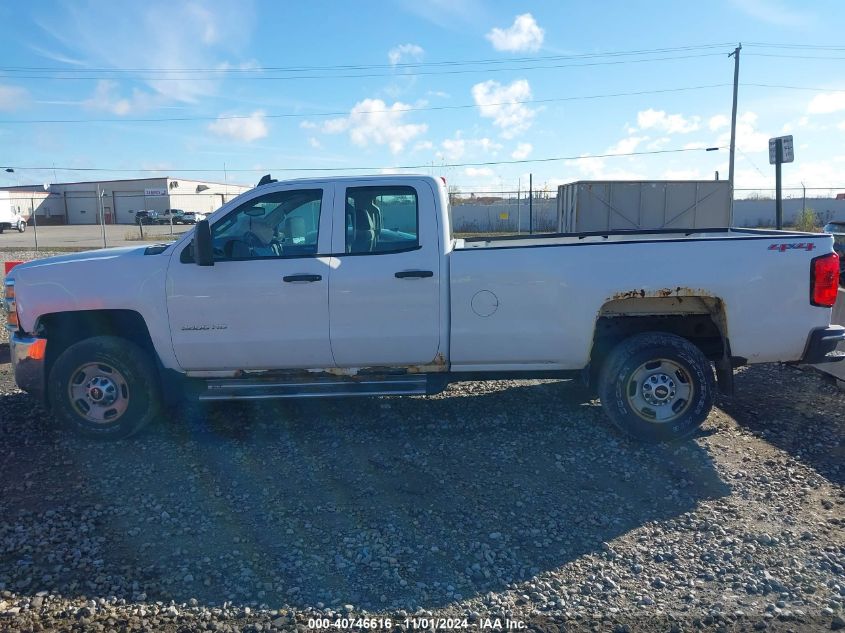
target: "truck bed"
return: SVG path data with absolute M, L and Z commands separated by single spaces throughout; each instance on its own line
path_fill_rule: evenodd
M 809 328 L 828 326 L 831 309 L 810 305 L 811 259 L 832 251 L 831 235 L 756 229 L 676 230 L 623 231 L 580 234 L 554 234 L 457 240 L 450 257 L 451 364 L 454 370 L 579 369 L 588 364 L 595 322 L 607 314 L 629 311 L 645 304 L 657 313 L 667 301 L 675 309 L 688 310 L 702 300 L 722 315 L 731 345 L 731 354 L 751 362 L 795 361 L 803 356 Z
M 762 229 L 730 228 L 712 228 L 710 229 L 685 230 L 665 229 L 608 231 L 579 233 L 546 233 L 542 234 L 465 238 L 456 240 L 455 250 L 501 248 L 513 248 L 547 246 L 559 246 L 583 244 L 646 242 L 663 242 L 715 240 L 764 239 L 781 237 L 788 238 L 802 237 L 813 238 L 824 238 L 825 234 Z

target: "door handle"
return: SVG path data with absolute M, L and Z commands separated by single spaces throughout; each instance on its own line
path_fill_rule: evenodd
M 316 282 L 321 280 L 323 276 L 316 274 L 296 274 L 282 277 L 284 282 Z
M 433 271 L 421 270 L 409 270 L 405 271 L 400 271 L 395 273 L 395 277 L 400 279 L 411 278 L 428 278 L 433 276 Z

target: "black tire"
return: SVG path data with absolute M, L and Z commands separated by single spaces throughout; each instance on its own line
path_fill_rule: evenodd
M 17 229 L 19 233 L 24 233 L 26 229 L 26 223 L 22 222 L 21 221 L 18 225 Z
M 160 409 L 161 398 L 157 372 L 150 355 L 133 342 L 115 336 L 97 336 L 75 343 L 62 352 L 53 364 L 48 381 L 48 398 L 56 418 L 66 427 L 83 436 L 106 439 L 121 439 L 138 432 L 156 417 Z M 82 412 L 87 405 L 92 415 L 103 414 L 103 421 L 93 421 Z M 102 397 L 108 390 L 116 395 L 114 407 Z M 85 397 L 73 398 L 72 391 L 79 392 L 92 384 Z M 94 399 L 99 394 L 101 404 L 97 404 Z
M 614 425 L 624 433 L 638 440 L 651 443 L 679 440 L 690 436 L 703 424 L 713 405 L 715 382 L 711 364 L 699 349 L 689 341 L 677 335 L 658 332 L 650 332 L 634 335 L 620 343 L 611 350 L 600 372 L 598 390 L 603 408 Z M 686 391 L 687 398 L 681 396 Z

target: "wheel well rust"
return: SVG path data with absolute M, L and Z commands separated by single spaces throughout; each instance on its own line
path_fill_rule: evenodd
M 729 354 L 729 344 L 725 303 L 720 299 L 693 289 L 681 288 L 673 289 L 665 288 L 654 291 L 638 290 L 616 293 L 600 309 L 597 316 L 590 357 L 590 381 L 595 380 L 608 353 L 616 344 L 628 337 L 638 333 L 650 331 L 661 331 L 681 336 L 696 345 L 709 360 L 719 362 Z

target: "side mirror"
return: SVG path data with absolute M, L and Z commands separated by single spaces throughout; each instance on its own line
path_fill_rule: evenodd
M 193 243 L 194 260 L 197 265 L 202 266 L 214 266 L 213 250 L 211 234 L 209 223 L 207 220 L 201 220 L 195 224 Z

